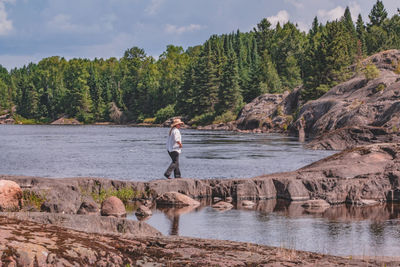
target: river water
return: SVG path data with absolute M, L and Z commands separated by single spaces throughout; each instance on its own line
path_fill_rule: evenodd
M 155 128 L 112 126 L 63 126 L 51 125 L 47 126 L 13 125 L 0 125 L 0 174 L 22 175 L 48 177 L 101 177 L 126 180 L 145 181 L 163 178 L 163 174 L 170 162 L 165 146 L 165 142 L 169 128 Z M 244 134 L 229 132 L 217 132 L 189 130 L 181 129 L 184 148 L 180 158 L 182 176 L 192 178 L 229 178 L 250 177 L 270 173 L 294 170 L 332 154 L 330 151 L 318 151 L 306 150 L 295 138 L 278 135 L 252 134 Z
M 255 208 L 250 210 L 243 209 L 240 205 L 229 211 L 219 212 L 206 205 L 195 209 L 175 209 L 153 210 L 154 214 L 147 222 L 165 234 L 241 241 L 339 255 L 368 256 L 398 256 L 400 249 L 400 207 L 395 205 L 386 205 L 364 208 L 344 207 L 333 207 L 323 213 L 309 214 L 297 203 L 290 204 L 280 201 L 273 200 L 259 202 Z M 21 175 L 48 177 L 102 177 L 125 180 L 148 181 L 161 178 L 170 161 L 165 148 L 165 140 L 168 133 L 168 128 L 151 128 L 116 126 L 55 126 L 0 125 L 0 174 Z M 254 134 L 244 134 L 229 132 L 199 131 L 181 129 L 184 148 L 180 158 L 183 177 L 202 178 L 223 178 L 250 177 L 270 173 L 295 170 L 332 154 L 332 151 L 317 151 L 307 150 L 294 138 L 278 135 Z M 129 218 L 137 220 L 132 213 Z

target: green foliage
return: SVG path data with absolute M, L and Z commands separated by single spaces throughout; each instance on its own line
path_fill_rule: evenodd
M 381 26 L 387 17 L 388 14 L 384 7 L 383 2 L 378 0 L 377 0 L 372 9 L 369 15 L 370 22 L 368 25 L 369 27 L 376 26 Z
M 157 123 L 173 116 L 185 116 L 200 124 L 211 123 L 216 116 L 222 116 L 230 110 L 234 115 L 242 105 L 265 93 L 279 93 L 303 84 L 302 97 L 305 101 L 318 98 L 333 86 L 343 81 L 349 77 L 348 67 L 373 53 L 388 49 L 400 49 L 400 14 L 396 14 L 389 18 L 382 1 L 377 0 L 372 8 L 367 26 L 359 15 L 355 26 L 348 6 L 340 19 L 322 24 L 315 18 L 308 33 L 302 32 L 294 23 L 277 24 L 274 28 L 267 18 L 262 19 L 253 31 L 244 33 L 239 31 L 220 35 L 213 35 L 201 45 L 190 47 L 185 51 L 181 46 L 168 45 L 163 53 L 156 59 L 147 55 L 142 48 L 134 47 L 127 49 L 120 59 L 115 58 L 90 60 L 86 59 L 76 59 L 66 60 L 57 56 L 42 59 L 38 64 L 31 63 L 21 68 L 8 71 L 0 65 L 0 110 L 9 110 L 16 105 L 16 114 L 28 120 L 19 119 L 24 123 L 49 122 L 65 115 L 87 123 L 101 121 L 112 121 L 117 123 L 140 122 L 147 118 L 156 118 Z M 396 72 L 400 73 L 399 67 Z
M 114 196 L 119 198 L 125 205 L 130 201 L 138 198 L 143 194 L 139 191 L 137 191 L 130 187 L 124 187 L 119 189 L 109 188 L 107 189 L 101 188 L 99 192 L 92 192 L 90 195 L 92 196 L 93 200 L 97 202 L 97 203 L 101 203 L 106 199 L 111 196 Z
M 377 86 L 376 91 L 379 92 L 384 91 L 386 87 L 386 85 L 382 83 L 381 83 Z
M 27 190 L 23 190 L 23 197 L 24 206 L 32 206 L 36 208 L 38 210 L 40 210 L 41 206 L 46 200 L 46 194 L 44 193 L 38 193 L 34 191 Z
M 158 123 L 162 123 L 168 119 L 175 116 L 175 105 L 169 105 L 157 111 L 155 115 L 155 122 Z
M 276 111 L 276 115 L 279 116 L 283 116 L 284 115 L 283 108 L 281 105 L 278 105 Z
M 29 119 L 25 118 L 20 115 L 16 114 L 13 115 L 13 119 L 14 119 L 16 124 L 22 124 L 29 125 L 38 124 L 39 122 L 37 120 L 33 119 Z
M 394 71 L 395 73 L 400 75 L 400 63 L 397 63 L 397 65 Z
M 207 113 L 206 113 L 199 115 L 195 116 L 190 122 L 191 125 L 195 126 L 211 124 L 213 122 L 215 117 L 215 113 L 211 112 Z
M 142 123 L 153 124 L 156 122 L 156 118 L 146 118 L 142 121 L 144 122 Z
M 216 116 L 213 122 L 213 124 L 225 123 L 236 120 L 237 116 L 230 110 L 218 116 Z
M 374 65 L 375 64 L 370 63 L 368 64 L 367 64 L 363 71 L 365 77 L 368 81 L 371 80 L 378 78 L 380 73 L 379 69 Z

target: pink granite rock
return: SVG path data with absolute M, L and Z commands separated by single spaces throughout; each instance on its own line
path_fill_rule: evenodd
M 101 209 L 101 215 L 104 216 L 124 217 L 126 216 L 126 210 L 124 205 L 122 201 L 118 198 L 114 196 L 111 196 L 102 202 Z
M 22 207 L 23 200 L 22 199 L 23 195 L 22 191 L 20 187 L 16 182 L 7 180 L 0 180 L 0 211 L 19 211 Z

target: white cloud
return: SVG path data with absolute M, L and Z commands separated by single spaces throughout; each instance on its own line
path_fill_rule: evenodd
M 360 5 L 356 2 L 351 2 L 349 6 L 352 17 L 353 22 L 354 21 L 357 21 L 358 15 L 359 14 L 361 13 L 361 9 Z
M 297 0 L 285 0 L 286 3 L 290 3 L 291 4 L 297 8 L 300 9 L 300 8 L 304 8 L 304 4 Z
M 66 55 L 66 58 L 72 58 L 78 56 L 88 58 L 107 58 L 114 57 L 119 58 L 123 56 L 123 52 L 137 42 L 136 38 L 131 34 L 124 33 L 120 33 L 115 36 L 111 37 L 107 43 L 87 45 L 88 46 L 82 46 L 79 50 L 81 51 L 75 51 L 72 56 Z
M 73 20 L 70 15 L 62 14 L 58 14 L 51 19 L 47 24 L 47 27 L 51 30 L 58 32 L 79 33 L 97 33 L 106 31 L 110 31 L 114 30 L 114 23 L 117 19 L 116 15 L 110 14 L 112 15 L 106 15 L 100 19 L 96 19 L 96 24 L 81 24 L 73 23 Z
M 63 14 L 59 14 L 54 17 L 53 18 L 48 24 L 50 27 L 51 28 L 58 30 L 67 31 L 75 31 L 79 29 L 78 25 L 71 23 L 71 17 L 68 15 Z
M 7 18 L 8 15 L 5 9 L 5 3 L 13 3 L 16 1 L 14 0 L 0 0 L 0 36 L 5 35 L 6 35 L 12 31 L 13 29 L 13 25 L 12 21 Z
M 145 12 L 149 15 L 153 15 L 157 14 L 160 8 L 164 2 L 166 0 L 151 0 L 151 2 L 149 6 L 145 9 Z
M 307 32 L 310 28 L 310 24 L 309 26 L 307 23 L 301 21 L 296 23 L 298 27 L 300 30 L 301 31 Z
M 165 32 L 169 34 L 181 34 L 187 32 L 192 32 L 203 29 L 204 27 L 200 25 L 196 24 L 191 24 L 187 26 L 183 26 L 179 27 L 175 25 L 167 24 L 165 27 Z
M 281 12 L 280 10 L 276 16 L 272 16 L 267 18 L 268 20 L 272 25 L 273 26 L 277 25 L 278 21 L 280 24 L 284 24 L 289 21 L 289 14 L 286 10 L 282 10 Z
M 322 21 L 330 21 L 338 19 L 340 19 L 343 15 L 346 9 L 340 6 L 337 6 L 336 8 L 329 10 L 318 10 L 318 12 L 317 12 L 319 19 L 320 17 Z

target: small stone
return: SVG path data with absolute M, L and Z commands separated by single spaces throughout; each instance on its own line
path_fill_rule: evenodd
M 233 200 L 232 197 L 226 197 L 225 202 L 232 203 Z
M 126 216 L 126 210 L 124 205 L 122 201 L 118 198 L 114 196 L 112 196 L 103 201 L 103 202 L 101 206 L 101 215 L 104 216 L 124 217 Z

